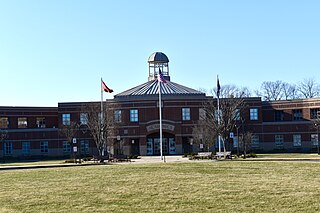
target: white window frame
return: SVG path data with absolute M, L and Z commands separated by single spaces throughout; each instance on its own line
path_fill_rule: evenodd
M 258 108 L 250 108 L 250 120 L 258 120 L 259 116 L 259 112 L 258 114 L 259 111 Z
M 62 124 L 68 126 L 70 125 L 71 121 L 71 117 L 70 113 L 63 113 L 62 116 Z
M 116 123 L 121 123 L 122 121 L 121 112 L 122 114 L 121 110 L 115 110 L 114 113 L 114 119 Z
M 301 147 L 301 141 L 302 143 L 301 138 L 301 134 L 294 134 L 293 137 L 293 146 L 296 147 Z
M 191 112 L 190 108 L 182 108 L 182 119 L 183 121 L 187 121 L 191 120 L 191 114 L 190 110 Z
M 283 148 L 284 146 L 284 135 L 278 134 L 276 135 L 275 136 L 275 147 L 278 148 Z
M 71 153 L 71 146 L 70 142 L 66 141 L 63 141 L 63 153 Z
M 36 121 L 37 128 L 46 128 L 45 119 L 45 117 L 38 117 L 37 116 Z
M 27 128 L 28 124 L 28 121 L 27 117 L 18 117 L 18 128 Z
M 3 144 L 4 154 L 5 156 L 9 156 L 12 155 L 13 149 L 13 147 L 12 142 L 4 142 Z
M 139 120 L 138 116 L 139 114 L 138 109 L 131 109 L 130 112 L 130 122 L 138 122 Z
M 48 153 L 49 152 L 48 141 L 41 141 L 40 144 L 40 152 L 43 153 Z
M 88 113 L 80 113 L 80 124 L 83 125 L 87 125 L 88 123 Z
M 317 146 L 319 141 L 318 140 L 318 134 L 311 134 L 311 143 L 313 146 Z
M 251 138 L 251 146 L 253 149 L 257 149 L 260 148 L 260 143 L 259 136 L 255 134 L 253 134 Z

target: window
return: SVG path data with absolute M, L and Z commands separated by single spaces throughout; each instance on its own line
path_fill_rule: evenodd
M 293 116 L 293 120 L 302 120 L 303 116 L 302 118 L 302 109 L 294 109 L 292 112 Z
M 199 108 L 199 120 L 205 120 L 206 118 L 206 112 L 204 108 Z
M 22 142 L 22 154 L 25 155 L 30 155 L 30 142 Z
M 8 117 L 1 117 L 0 120 L 0 127 L 1 129 L 5 129 L 9 127 L 9 124 Z
M 46 128 L 45 119 L 44 117 L 37 117 L 36 120 L 36 124 L 38 128 Z
M 69 142 L 67 141 L 63 141 L 63 152 L 66 153 L 70 153 L 71 151 L 71 146 Z
M 136 109 L 132 109 L 134 110 L 130 110 L 130 122 L 138 122 L 138 110 Z
M 5 142 L 4 145 L 4 155 L 9 156 L 7 155 L 12 155 L 12 143 L 10 142 Z
M 22 117 L 18 118 L 18 128 L 27 128 L 27 118 L 25 117 Z
M 80 150 L 81 154 L 89 154 L 89 141 L 85 140 L 81 140 L 80 143 Z
M 284 112 L 281 110 L 276 110 L 275 113 L 275 121 L 283 121 L 284 119 Z
M 284 145 L 284 139 L 283 135 L 275 135 L 275 147 L 278 149 L 282 149 Z
M 233 138 L 233 147 L 236 148 L 238 147 L 238 137 L 239 136 Z
M 260 148 L 259 141 L 259 136 L 257 135 L 252 135 L 251 140 L 251 147 L 254 149 L 259 149 Z
M 251 108 L 250 111 L 250 120 L 258 120 L 258 109 L 256 108 Z
M 311 134 L 311 141 L 312 145 L 317 146 L 318 144 L 318 134 Z
M 317 119 L 318 117 L 318 111 L 320 114 L 320 109 L 318 108 L 313 108 L 315 109 L 310 109 L 310 119 Z
M 301 145 L 301 135 L 293 135 L 293 146 L 296 147 L 300 147 Z
M 115 110 L 114 114 L 114 118 L 116 123 L 121 123 L 121 110 Z
M 62 114 L 62 124 L 65 125 L 70 125 L 70 114 Z
M 235 111 L 234 120 L 238 120 L 239 122 L 240 118 L 240 109 L 236 109 Z
M 190 120 L 190 108 L 182 108 L 182 119 L 183 121 L 187 121 Z
M 48 141 L 41 141 L 40 144 L 40 149 L 41 153 L 48 153 Z
M 88 114 L 86 113 L 80 113 L 80 124 L 85 125 L 88 123 Z

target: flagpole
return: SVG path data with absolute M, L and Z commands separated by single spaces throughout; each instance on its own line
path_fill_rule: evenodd
M 160 132 L 160 160 L 163 160 L 163 155 L 162 140 L 163 140 L 162 135 L 162 108 L 161 93 L 161 85 L 159 79 L 158 81 L 159 97 L 159 112 L 160 128 L 159 126 Z
M 103 140 L 102 124 L 104 118 L 103 113 L 103 93 L 104 91 L 102 85 L 102 83 L 103 81 L 101 76 L 101 99 L 100 119 L 101 119 L 99 123 L 100 129 L 99 127 L 100 135 L 100 139 Z M 103 157 L 105 152 L 105 151 L 103 148 L 102 155 Z
M 220 127 L 220 103 L 219 98 L 220 92 L 220 88 L 218 88 L 219 87 L 220 87 L 218 74 L 217 76 L 217 105 L 218 111 L 217 115 L 218 119 L 218 151 L 221 152 L 221 142 Z

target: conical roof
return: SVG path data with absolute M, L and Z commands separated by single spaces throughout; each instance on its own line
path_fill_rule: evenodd
M 153 80 L 137 86 L 127 90 L 114 96 L 114 98 L 136 98 L 143 97 L 143 98 L 155 96 L 157 97 L 159 93 L 159 85 L 158 80 Z M 168 83 L 160 83 L 161 87 L 161 94 L 164 96 L 176 96 L 174 97 L 181 96 L 206 96 L 204 95 L 206 94 L 201 92 L 185 86 L 169 81 L 166 82 Z

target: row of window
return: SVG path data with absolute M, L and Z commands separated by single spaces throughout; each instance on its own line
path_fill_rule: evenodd
M 83 154 L 89 154 L 89 141 L 87 140 L 81 140 L 80 143 L 80 153 Z M 12 142 L 4 142 L 3 146 L 4 150 L 4 155 L 8 155 L 6 156 L 12 155 L 13 149 Z M 30 146 L 30 142 L 22 142 L 22 150 L 21 150 L 23 155 L 30 155 L 30 150 L 31 152 Z M 40 153 L 45 154 L 47 154 L 49 151 L 48 141 L 41 141 L 40 144 Z M 70 154 L 73 150 L 71 149 L 71 145 L 69 142 L 65 141 L 63 143 L 63 153 L 68 154 Z
M 139 120 L 139 113 L 138 109 L 131 109 L 130 112 L 130 122 L 138 122 Z M 182 119 L 183 121 L 187 121 L 191 119 L 190 114 L 190 108 L 182 108 Z M 69 113 L 64 113 L 66 114 L 62 114 L 62 124 L 65 125 L 70 125 L 71 119 L 71 117 Z M 115 110 L 114 114 L 114 118 L 116 123 L 121 123 L 122 121 L 122 111 L 120 110 Z M 80 123 L 83 124 L 87 124 L 88 120 L 88 116 L 87 113 L 80 113 Z
M 284 148 L 284 135 L 279 135 L 275 135 L 274 139 L 276 149 L 280 149 Z M 293 142 L 293 146 L 296 147 L 300 147 L 302 146 L 301 142 L 302 142 L 301 136 L 300 134 L 296 134 L 292 136 Z M 260 144 L 258 135 L 252 135 L 251 140 L 251 146 L 253 149 L 257 148 L 256 149 L 260 148 L 259 144 Z M 318 134 L 311 134 L 311 143 L 313 146 L 317 146 L 318 144 Z M 233 145 L 235 148 L 238 147 L 238 140 L 236 136 L 234 139 L 233 137 Z
M 28 118 L 26 117 L 18 117 L 17 122 L 18 129 L 19 128 L 28 128 Z M 4 129 L 9 128 L 9 118 L 7 117 L 0 117 L 0 128 Z M 37 117 L 36 120 L 36 124 L 37 128 L 46 128 L 46 126 L 45 117 Z
M 294 121 L 303 120 L 303 113 L 302 109 L 293 109 L 292 112 L 292 118 Z M 274 115 L 275 119 L 275 121 L 283 121 L 285 120 L 284 115 L 285 114 L 283 110 L 276 110 Z M 312 108 L 314 109 L 310 109 L 310 119 L 315 119 L 320 118 L 320 109 L 318 108 Z

